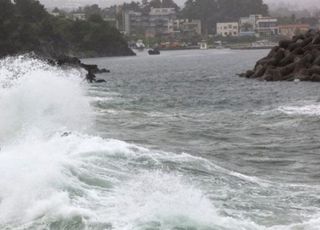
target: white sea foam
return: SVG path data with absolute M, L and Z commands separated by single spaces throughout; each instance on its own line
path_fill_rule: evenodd
M 309 105 L 291 106 L 282 106 L 278 108 L 278 111 L 282 112 L 289 115 L 300 115 L 315 116 L 319 116 L 320 114 L 320 104 L 309 104 Z
M 84 86 L 80 84 L 82 80 L 80 77 L 80 72 L 76 70 L 62 71 L 49 66 L 41 61 L 22 56 L 17 58 L 8 58 L 0 61 L 0 143 L 4 141 L 30 131 L 32 129 L 33 134 L 37 131 L 48 134 L 59 129 L 82 130 L 87 128 L 90 123 L 90 109 L 89 101 L 85 96 Z
M 91 122 L 90 98 L 86 96 L 86 89 L 77 70 L 64 71 L 51 67 L 40 61 L 22 56 L 0 61 L 0 139 L 1 143 L 0 160 L 0 228 L 22 228 L 41 224 L 43 228 L 60 219 L 71 219 L 78 216 L 81 222 L 98 222 L 112 225 L 118 229 L 135 229 L 139 226 L 155 221 L 160 221 L 162 229 L 172 224 L 180 225 L 179 220 L 186 219 L 185 223 L 192 222 L 205 226 L 210 223 L 212 216 L 219 216 L 214 207 L 204 193 L 187 182 L 180 175 L 157 173 L 133 166 L 148 164 L 158 165 L 169 153 L 154 153 L 146 149 L 117 140 L 108 140 L 83 134 Z M 134 169 L 136 173 L 130 173 Z
M 37 60 L 23 56 L 0 61 L 0 146 L 0 229 L 51 229 L 51 223 L 77 221 L 63 227 L 58 224 L 54 229 L 81 229 L 86 227 L 94 229 L 106 229 L 111 226 L 116 230 L 161 229 L 196 229 L 200 230 L 221 229 L 267 229 L 243 218 L 238 219 L 225 216 L 209 197 L 208 192 L 199 187 L 191 178 L 178 171 L 188 167 L 201 170 L 213 174 L 218 172 L 226 176 L 261 185 L 266 185 L 259 178 L 249 177 L 220 167 L 207 160 L 186 154 L 175 154 L 167 152 L 155 151 L 117 140 L 108 140 L 86 134 L 90 127 L 93 112 L 90 103 L 93 99 L 86 96 L 86 86 L 82 82 L 80 71 L 74 70 L 62 71 Z M 168 170 L 169 164 L 175 164 L 176 170 Z

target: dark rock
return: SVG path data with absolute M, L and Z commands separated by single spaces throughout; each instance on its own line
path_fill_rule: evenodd
M 318 82 L 320 82 L 320 74 L 313 74 L 311 77 L 311 81 Z
M 295 69 L 296 68 L 296 64 L 294 63 L 287 65 L 281 68 L 280 71 L 281 75 L 284 76 L 291 74 Z
M 99 83 L 104 83 L 107 82 L 103 79 L 98 79 L 94 82 Z
M 266 67 L 262 65 L 259 65 L 256 69 L 254 73 L 251 77 L 252 78 L 259 78 L 263 76 L 266 70 Z
M 314 37 L 309 37 L 304 40 L 303 41 L 301 44 L 301 47 L 305 47 L 306 46 L 310 43 L 312 42 L 313 38 Z
M 320 76 L 320 66 L 313 66 L 308 70 L 311 75 L 314 74 L 319 74 Z
M 312 43 L 312 44 L 316 44 L 314 45 L 319 44 L 320 44 L 320 35 L 317 35 L 313 38 Z
M 320 65 L 320 56 L 319 56 L 316 58 L 315 59 L 313 63 L 313 65 Z
M 304 51 L 299 45 L 292 53 L 295 55 L 301 55 L 305 52 Z
M 291 45 L 292 41 L 290 40 L 283 40 L 279 42 L 279 46 L 282 48 L 286 49 L 287 48 Z
M 293 62 L 294 62 L 295 57 L 294 54 L 290 53 L 287 55 L 287 56 L 280 61 L 279 66 L 285 66 Z
M 93 65 L 87 64 L 82 63 L 80 59 L 76 57 L 72 57 L 64 55 L 60 56 L 55 60 L 56 61 L 50 59 L 49 58 L 48 63 L 52 65 L 65 66 L 79 67 L 84 69 L 88 72 L 86 76 L 87 81 L 91 83 L 97 81 L 96 78 L 95 74 L 102 73 L 104 73 L 111 72 L 106 69 L 99 69 L 97 65 Z
M 302 34 L 298 35 L 293 36 L 292 40 L 293 42 L 294 43 L 295 43 L 299 40 L 304 40 L 305 38 L 306 37 Z
M 306 33 L 307 34 L 295 36 L 290 40 L 283 40 L 279 42 L 279 46 L 275 46 L 266 57 L 258 60 L 253 70 L 248 71 L 240 75 L 241 76 L 249 78 L 254 78 L 267 81 L 292 81 L 296 79 L 303 81 L 320 81 L 320 32 L 316 32 L 315 30 L 311 30 Z

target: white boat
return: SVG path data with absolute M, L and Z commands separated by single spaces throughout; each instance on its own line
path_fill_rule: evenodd
M 143 51 L 145 49 L 145 45 L 142 40 L 138 40 L 135 45 L 135 49 L 137 49 L 139 51 Z

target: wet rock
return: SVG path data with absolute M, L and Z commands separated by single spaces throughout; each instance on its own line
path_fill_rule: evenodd
M 279 45 L 274 47 L 267 56 L 257 61 L 257 62 L 253 70 L 249 70 L 239 76 L 250 78 L 254 78 L 266 81 L 292 81 L 296 80 L 303 81 L 320 81 L 320 31 L 310 30 L 307 33 L 295 36 L 290 40 L 283 40 L 279 42 Z

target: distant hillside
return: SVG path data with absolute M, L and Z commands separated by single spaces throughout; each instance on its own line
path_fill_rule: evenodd
M 13 55 L 13 54 L 30 52 L 32 51 L 42 56 L 55 57 L 61 55 L 71 55 L 81 57 L 114 56 L 131 55 L 135 54 L 128 48 L 127 43 L 118 30 L 112 27 L 98 15 L 93 15 L 86 21 L 75 21 L 62 17 L 55 17 L 49 14 L 39 2 L 35 0 L 15 0 L 13 4 L 10 0 L 1 0 L 0 3 L 0 33 L 0 56 Z

